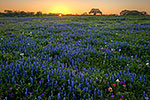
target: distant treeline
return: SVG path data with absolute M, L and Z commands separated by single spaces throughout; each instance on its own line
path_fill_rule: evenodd
M 8 10 L 4 10 L 4 12 L 0 12 L 0 17 L 25 17 L 40 16 L 55 16 L 59 14 L 57 13 L 51 13 L 47 14 L 40 12 L 42 11 L 35 12 L 37 13 L 33 12 L 29 12 L 21 11 Z M 134 15 L 138 15 L 136 16 L 143 15 L 148 15 L 147 12 L 143 11 L 142 12 L 135 10 L 122 10 L 120 13 L 121 16 L 126 15 L 124 16 Z M 91 15 L 93 12 L 93 15 L 97 15 L 99 12 L 99 15 L 102 15 L 102 12 L 98 9 L 93 8 L 89 13 L 89 14 L 86 12 L 85 12 L 82 14 L 81 15 Z M 73 15 L 71 14 L 66 14 L 69 15 Z M 74 14 L 77 15 L 79 14 Z M 111 14 L 114 15 L 116 14 Z
M 147 12 L 143 11 L 142 12 L 135 10 L 124 10 L 120 12 L 120 15 L 148 15 Z
M 141 12 L 137 10 L 123 10 L 120 12 L 120 16 L 139 16 L 148 15 L 146 11 L 143 11 Z M 100 10 L 96 8 L 92 8 L 90 12 L 89 11 L 89 14 L 98 15 L 96 14 L 102 15 L 102 11 L 100 11 Z M 85 11 L 82 15 L 88 15 L 87 11 L 86 13 Z M 110 15 L 114 15 L 116 14 L 112 14 Z
M 46 16 L 55 15 L 59 15 L 54 13 L 45 14 L 40 11 L 39 11 L 35 13 L 36 12 L 31 12 L 19 11 L 5 10 L 3 11 L 5 12 L 0 12 L 0 16 L 3 17 L 26 17 L 31 16 L 29 17 L 34 16 Z

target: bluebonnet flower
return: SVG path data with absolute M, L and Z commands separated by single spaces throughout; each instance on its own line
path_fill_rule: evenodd
M 133 78 L 131 78 L 131 83 L 133 83 Z
M 7 97 L 5 97 L 5 100 L 7 100 Z
M 50 96 L 49 95 L 48 100 L 52 100 Z
M 21 87 L 22 89 L 23 86 L 22 81 L 20 81 Z
M 33 84 L 33 79 L 34 78 L 30 77 L 31 84 Z
M 143 91 L 143 95 L 145 98 L 145 91 Z
M 92 100 L 94 100 L 92 96 L 91 99 Z
M 38 89 L 35 91 L 38 92 Z
M 15 77 L 12 77 L 12 82 L 14 85 L 15 81 Z
M 72 88 L 74 85 L 74 81 L 72 81 Z
M 66 97 L 64 97 L 63 100 L 66 100 Z
M 145 100 L 149 100 L 149 97 L 145 97 Z
M 25 96 L 27 96 L 27 93 L 28 91 L 26 87 Z
M 40 80 L 39 85 L 41 88 L 41 82 Z M 52 82 L 53 82 L 53 81 L 52 80 Z
M 38 96 L 38 100 L 41 100 L 41 96 Z
M 58 93 L 57 99 L 60 100 L 61 98 L 60 93 Z
M 96 87 L 94 90 L 94 95 L 96 95 Z

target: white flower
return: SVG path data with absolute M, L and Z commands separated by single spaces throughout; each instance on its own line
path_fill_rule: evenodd
M 19 54 L 22 56 L 24 56 L 24 53 Z
M 118 50 L 121 51 L 121 49 Z
M 111 52 L 112 51 L 115 49 L 111 48 Z
M 146 63 L 146 65 L 149 65 L 149 63 Z
M 116 81 L 116 82 L 120 82 L 118 78 Z

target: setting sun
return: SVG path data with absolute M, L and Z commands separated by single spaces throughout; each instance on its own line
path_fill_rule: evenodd
M 59 13 L 58 16 L 61 17 L 62 17 L 62 13 Z

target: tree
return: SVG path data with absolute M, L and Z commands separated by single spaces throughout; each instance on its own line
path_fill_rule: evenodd
M 26 12 L 22 11 L 20 12 L 20 16 L 26 16 L 28 14 Z
M 10 10 L 4 10 L 4 13 L 0 13 L 1 16 L 7 16 L 12 17 L 16 16 L 19 17 L 31 16 L 38 15 L 36 16 L 41 16 L 42 15 L 42 11 L 41 13 L 40 11 L 35 14 L 33 13 L 35 12 L 28 12 L 22 11 L 12 10 L 14 11 Z
M 124 10 L 120 12 L 120 15 L 146 15 L 147 13 L 143 11 L 144 12 L 140 12 L 136 10 Z
M 120 12 L 120 15 L 126 15 L 129 10 L 124 10 Z
M 8 10 L 4 10 L 5 13 L 12 13 L 14 11 Z
M 0 12 L 0 16 L 4 16 L 4 13 Z
M 142 14 L 147 15 L 147 12 L 143 11 L 142 10 Z
M 81 15 L 89 15 L 87 14 L 89 13 L 85 12 Z
M 19 11 L 14 11 L 13 14 L 13 16 L 20 16 L 20 15 Z
M 39 10 L 36 14 L 36 16 L 42 16 L 42 12 L 40 11 Z
M 34 16 L 34 12 L 27 12 L 27 16 Z
M 13 12 L 14 11 L 8 10 L 4 10 L 6 16 L 12 16 Z
M 101 16 L 102 14 L 102 12 L 98 9 L 92 8 L 90 12 L 89 13 L 89 14 L 94 13 L 92 14 L 97 15 L 98 12 Z

